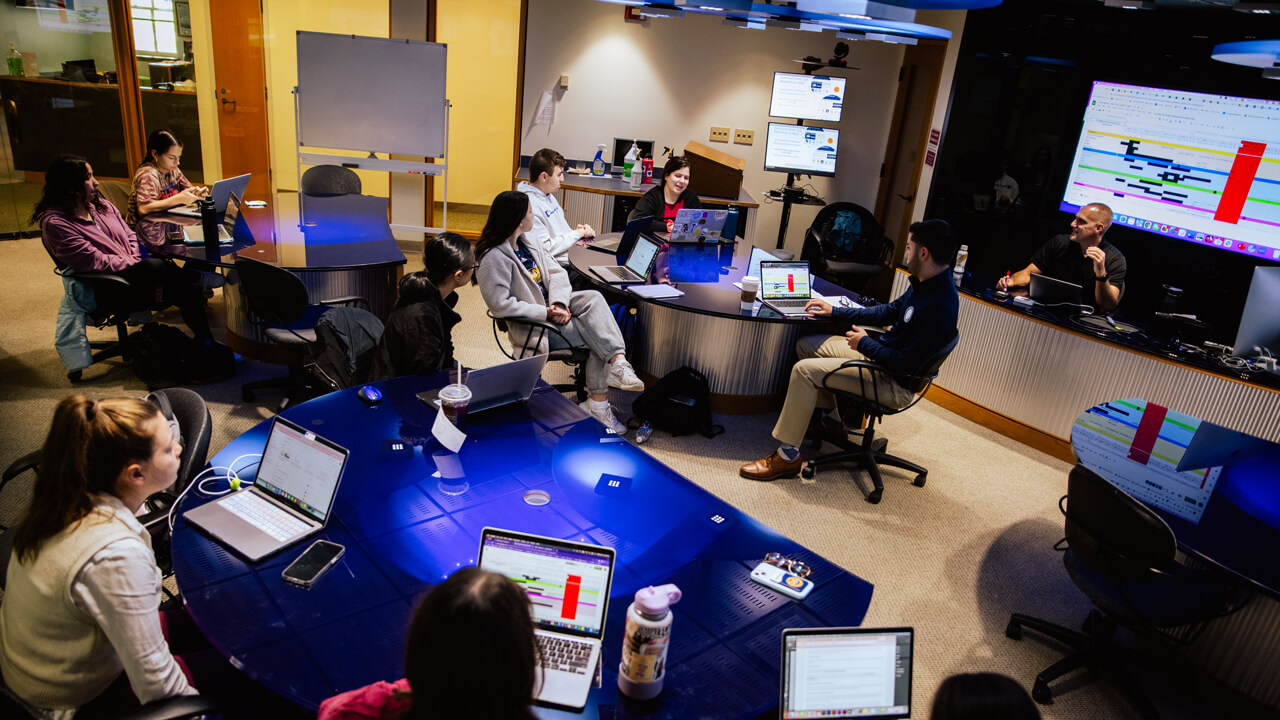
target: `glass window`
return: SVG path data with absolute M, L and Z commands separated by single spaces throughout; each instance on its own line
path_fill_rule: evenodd
M 133 24 L 135 49 L 138 54 L 149 55 L 159 55 L 175 57 L 179 55 L 174 4 L 173 0 L 131 0 L 130 6 Z

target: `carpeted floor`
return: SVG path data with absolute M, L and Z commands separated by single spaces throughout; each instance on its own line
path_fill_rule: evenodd
M 918 717 L 923 717 L 939 683 L 954 672 L 995 671 L 1010 675 L 1029 689 L 1035 674 L 1060 658 L 1059 649 L 1030 635 L 1019 643 L 1002 634 L 1011 612 L 1024 612 L 1076 627 L 1090 610 L 1089 602 L 1071 583 L 1052 544 L 1063 535 L 1057 500 L 1064 491 L 1068 465 L 985 429 L 926 401 L 910 412 L 890 419 L 883 430 L 892 448 L 931 469 L 925 488 L 914 488 L 905 474 L 887 469 L 885 498 L 880 505 L 865 504 L 857 476 L 841 469 L 822 470 L 815 479 L 754 483 L 737 477 L 738 465 L 768 453 L 775 445 L 769 435 L 775 416 L 716 416 L 728 431 L 715 439 L 673 438 L 657 432 L 644 449 L 704 488 L 876 586 L 866 626 L 912 625 L 917 631 L 914 689 Z M 2 464 L 41 445 L 55 402 L 73 391 L 99 397 L 146 392 L 125 364 L 112 360 L 86 370 L 84 383 L 71 387 L 52 347 L 54 315 L 62 290 L 38 239 L 0 241 L 0 450 Z M 1138 670 L 1166 718 L 1261 716 L 1261 712 L 1208 682 L 1144 662 Z M 195 388 L 208 400 L 215 424 L 211 453 L 271 414 L 277 398 L 266 395 L 253 405 L 240 402 L 240 383 L 281 373 L 273 366 L 246 360 L 233 380 Z M 464 319 L 453 336 L 462 363 L 478 368 L 501 362 L 478 291 L 465 288 L 458 308 Z M 1042 708 L 1045 718 L 1125 718 L 1132 713 L 1106 684 L 1068 681 L 1055 705 Z M 26 503 L 27 480 L 0 493 L 0 523 L 12 523 Z M 625 415 L 630 394 L 615 392 L 615 402 Z M 209 308 L 216 323 L 222 311 L 220 295 Z M 159 320 L 181 326 L 175 310 L 170 310 Z M 561 381 L 562 368 L 549 368 L 547 380 Z M 409 270 L 420 267 L 420 259 L 411 256 Z

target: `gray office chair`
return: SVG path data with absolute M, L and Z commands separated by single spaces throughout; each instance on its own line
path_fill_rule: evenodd
M 563 362 L 572 368 L 574 382 L 557 384 L 552 387 L 562 393 L 573 393 L 577 402 L 584 402 L 589 394 L 586 389 L 585 368 L 591 350 L 584 346 L 573 346 L 558 327 L 550 323 L 521 318 L 501 318 L 488 311 L 488 315 L 492 320 L 495 340 L 503 354 L 512 360 L 525 358 L 535 354 L 544 337 L 554 338 L 561 347 L 550 349 L 547 360 Z M 516 346 L 508 334 L 510 325 L 526 325 L 529 331 L 522 345 Z
M 932 357 L 916 375 L 895 376 L 881 365 L 863 360 L 850 360 L 825 375 L 821 387 L 835 395 L 842 408 L 866 416 L 867 422 L 859 444 L 828 437 L 826 441 L 840 447 L 843 451 L 814 458 L 802 468 L 802 477 L 813 478 L 819 466 L 835 463 L 853 462 L 866 471 L 872 480 L 873 488 L 866 498 L 867 502 L 875 504 L 880 502 L 884 488 L 879 466 L 886 465 L 912 471 L 918 474 L 912 485 L 923 488 L 927 479 L 927 469 L 902 458 L 887 453 L 887 440 L 875 436 L 875 423 L 886 416 L 901 413 L 916 405 L 928 391 L 944 362 L 958 344 L 958 331 L 947 344 Z M 888 376 L 917 394 L 907 406 L 899 408 L 884 404 L 879 396 L 876 376 Z M 837 374 L 850 375 L 855 369 L 864 388 L 863 393 L 853 393 L 827 385 L 828 381 Z M 824 438 L 819 437 L 813 440 L 813 451 L 820 448 Z
M 362 191 L 362 185 L 359 175 L 349 168 L 331 165 L 319 165 L 308 168 L 301 177 L 301 193 L 315 195 L 359 195 Z
M 1176 542 L 1172 530 L 1154 511 L 1080 464 L 1070 471 L 1067 494 L 1058 501 L 1065 520 L 1064 564 L 1074 584 L 1094 603 L 1081 632 L 1022 614 L 1012 614 L 1005 636 L 1019 641 L 1026 627 L 1067 645 L 1071 653 L 1036 676 L 1031 696 L 1040 704 L 1051 704 L 1054 697 L 1048 683 L 1081 667 L 1102 672 L 1143 718 L 1158 718 L 1158 714 L 1136 680 L 1123 668 L 1113 639 L 1116 628 L 1122 625 L 1169 643 L 1184 644 L 1193 641 L 1208 620 L 1239 610 L 1249 597 L 1246 590 L 1219 571 L 1193 569 L 1176 561 Z M 1162 630 L 1195 624 L 1192 631 L 1175 636 Z
M 100 180 L 99 193 L 115 206 L 122 217 L 127 218 L 129 211 L 129 200 L 132 190 L 131 184 L 113 180 Z

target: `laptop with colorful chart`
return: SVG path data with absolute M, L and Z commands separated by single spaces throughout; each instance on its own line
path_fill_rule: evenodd
M 536 637 L 542 651 L 542 677 L 535 698 L 542 703 L 576 709 L 584 708 L 600 657 L 612 577 L 616 556 L 612 548 L 544 537 L 494 528 L 484 528 L 477 563 L 479 567 L 508 577 L 524 589 L 531 603 Z
M 812 296 L 808 261 L 765 261 L 760 262 L 760 294 L 762 303 L 786 316 L 800 316 L 807 315 L 805 308 Z

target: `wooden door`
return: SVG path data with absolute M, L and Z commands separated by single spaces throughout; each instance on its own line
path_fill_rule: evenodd
M 259 0 L 215 0 L 210 6 L 216 89 L 219 111 L 219 130 L 223 178 L 249 173 L 253 174 L 246 195 L 257 197 L 269 194 L 273 186 L 270 174 L 264 52 L 263 22 Z

